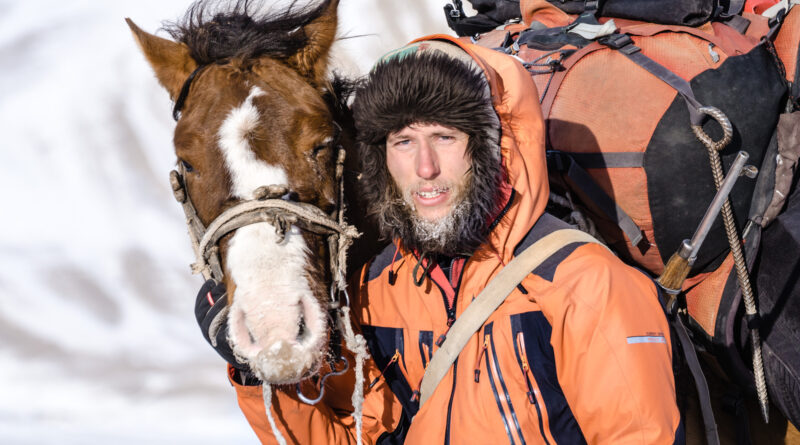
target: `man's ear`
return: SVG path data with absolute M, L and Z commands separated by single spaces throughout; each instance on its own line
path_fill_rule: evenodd
M 177 43 L 148 33 L 139 28 L 131 19 L 125 18 L 126 22 L 130 28 L 137 43 L 154 71 L 159 82 L 168 92 L 171 99 L 175 100 L 188 76 L 195 70 L 198 65 L 190 55 L 188 47 L 182 43 Z
M 308 37 L 309 41 L 307 46 L 288 59 L 290 65 L 304 76 L 310 79 L 319 86 L 325 79 L 327 74 L 329 50 L 336 37 L 337 21 L 337 9 L 339 0 L 329 0 L 321 15 L 303 27 L 303 31 Z

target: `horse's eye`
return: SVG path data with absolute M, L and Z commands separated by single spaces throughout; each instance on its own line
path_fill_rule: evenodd
M 315 159 L 316 158 L 326 150 L 330 148 L 330 143 L 329 141 L 322 144 L 318 145 L 312 149 L 312 155 Z
M 186 172 L 193 172 L 194 170 L 193 166 L 186 161 L 182 159 L 181 158 L 180 162 Z

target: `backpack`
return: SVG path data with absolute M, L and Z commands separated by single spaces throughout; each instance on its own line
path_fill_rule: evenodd
M 720 154 L 726 170 L 739 150 L 748 151 L 749 163 L 760 170 L 756 180 L 740 178 L 729 197 L 762 313 L 763 348 L 771 398 L 795 425 L 800 423 L 800 352 L 784 340 L 800 329 L 800 316 L 784 309 L 783 302 L 800 303 L 800 266 L 796 258 L 800 247 L 800 198 L 794 174 L 800 149 L 800 112 L 791 113 L 798 105 L 798 41 L 800 37 L 800 7 L 780 12 L 770 18 L 750 13 L 711 15 L 694 26 L 670 23 L 674 19 L 650 17 L 650 23 L 614 16 L 613 21 L 594 10 L 555 11 L 542 0 L 531 0 L 522 12 L 527 28 L 511 25 L 470 39 L 476 43 L 515 55 L 528 68 L 538 88 L 547 130 L 548 163 L 554 204 L 567 203 L 563 212 L 548 210 L 602 237 L 623 259 L 658 276 L 671 255 L 693 233 L 715 193 L 707 152 L 689 127 L 698 122 L 690 102 L 717 107 L 731 120 L 734 138 Z M 722 223 L 718 217 L 683 288 L 693 340 L 714 354 L 729 376 L 745 387 L 753 387 L 752 373 L 741 357 L 748 328 L 742 321 L 742 299 Z M 701 127 L 716 141 L 722 134 L 719 124 L 707 119 Z M 793 261 L 770 253 L 784 248 Z M 554 5 L 587 3 L 557 1 Z M 613 1 L 599 2 L 609 8 Z
M 509 23 L 520 21 L 520 7 L 519 0 L 468 0 L 476 11 L 476 15 L 468 17 L 463 8 L 462 0 L 452 0 L 452 3 L 444 6 L 445 17 L 449 27 L 455 31 L 458 36 L 471 36 L 489 31 Z

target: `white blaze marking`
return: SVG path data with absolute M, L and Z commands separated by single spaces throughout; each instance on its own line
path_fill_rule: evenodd
M 229 332 L 237 354 L 254 364 L 259 364 L 268 378 L 268 368 L 282 369 L 292 361 L 298 367 L 309 366 L 323 352 L 326 328 L 325 317 L 311 291 L 305 271 L 307 247 L 299 230 L 295 226 L 288 231 L 284 241 L 279 243 L 274 226 L 267 223 L 259 223 L 239 228 L 230 240 L 227 261 L 227 268 L 236 286 L 235 297 L 231 309 Z M 289 183 L 284 168 L 270 165 L 255 156 L 247 137 L 257 126 L 261 115 L 252 100 L 266 93 L 254 86 L 242 105 L 232 110 L 219 129 L 219 142 L 232 183 L 232 194 L 238 199 L 253 199 L 253 193 L 259 186 Z M 295 344 L 301 315 L 305 319 L 306 332 L 301 343 L 290 349 L 293 356 L 301 353 L 306 357 L 274 357 L 272 361 L 285 359 L 286 363 L 266 363 L 261 353 L 281 341 Z M 276 375 L 271 377 L 279 380 L 286 376 Z M 256 342 L 250 341 L 251 334 Z M 291 369 L 284 372 L 291 375 Z
M 232 110 L 219 129 L 219 140 L 233 185 L 232 194 L 236 197 L 242 199 L 252 199 L 254 190 L 261 186 L 276 184 L 288 184 L 288 179 L 286 173 L 282 168 L 270 165 L 256 157 L 249 143 L 248 136 L 258 125 L 260 114 L 253 102 L 254 98 L 266 94 L 259 87 L 253 87 L 248 97 L 241 106 Z

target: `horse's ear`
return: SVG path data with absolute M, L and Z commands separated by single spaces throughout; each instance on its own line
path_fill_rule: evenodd
M 156 76 L 160 83 L 168 92 L 172 100 L 176 99 L 185 81 L 198 65 L 191 56 L 188 47 L 184 44 L 171 41 L 148 33 L 139 28 L 131 19 L 125 18 L 127 23 L 131 30 L 137 43 L 154 71 Z
M 318 84 L 322 83 L 327 76 L 328 54 L 336 36 L 337 22 L 337 9 L 339 0 L 328 0 L 321 15 L 302 28 L 308 38 L 308 45 L 289 59 L 289 63 L 302 74 Z

